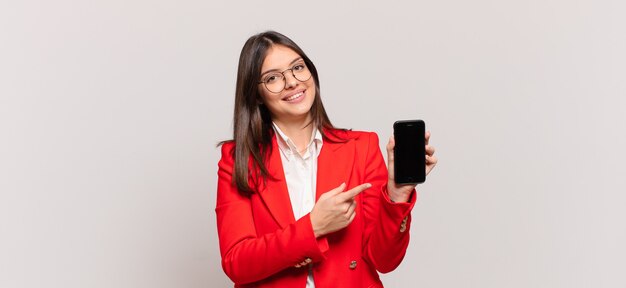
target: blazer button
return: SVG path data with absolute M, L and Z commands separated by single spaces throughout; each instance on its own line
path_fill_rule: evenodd
M 355 269 L 357 265 L 357 261 L 354 260 L 350 262 L 350 264 L 349 268 L 353 270 Z
M 294 266 L 294 267 L 299 268 L 306 266 L 312 262 L 312 259 L 308 257 L 306 257 L 303 261 L 295 265 Z
M 400 230 L 398 230 L 402 233 L 405 232 L 407 227 L 406 227 L 408 219 L 408 216 L 404 218 L 400 226 Z

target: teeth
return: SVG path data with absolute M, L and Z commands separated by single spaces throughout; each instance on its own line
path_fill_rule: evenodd
M 295 99 L 303 95 L 303 92 L 300 92 L 285 99 L 286 101 L 290 101 Z

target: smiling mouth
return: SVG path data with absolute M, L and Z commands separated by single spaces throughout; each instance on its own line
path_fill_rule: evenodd
M 286 101 L 292 101 L 297 99 L 303 96 L 305 91 L 301 91 L 301 92 L 295 94 L 291 96 L 287 97 L 282 100 Z

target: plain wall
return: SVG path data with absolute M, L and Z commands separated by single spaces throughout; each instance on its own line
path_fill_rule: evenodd
M 383 150 L 395 119 L 425 119 L 440 161 L 426 183 L 419 186 L 420 200 L 413 211 L 412 242 L 399 269 L 382 277 L 387 287 L 626 287 L 626 176 L 626 115 L 626 3 L 617 0 L 443 1 L 176 1 L 169 0 L 25 1 L 2 1 L 0 15 L 0 287 L 227 287 L 232 285 L 221 269 L 214 212 L 219 149 L 214 145 L 231 137 L 236 68 L 240 50 L 248 36 L 271 28 L 294 38 L 314 62 L 320 74 L 322 98 L 333 123 L 340 127 L 378 132 Z

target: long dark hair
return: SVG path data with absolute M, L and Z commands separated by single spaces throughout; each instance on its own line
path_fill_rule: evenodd
M 260 77 L 262 65 L 269 49 L 275 45 L 281 45 L 289 48 L 301 56 L 310 71 L 315 82 L 315 98 L 310 111 L 312 122 L 325 139 L 335 142 L 343 139 L 335 134 L 335 128 L 331 123 L 324 108 L 320 95 L 319 77 L 315 66 L 298 45 L 286 36 L 274 31 L 267 31 L 253 36 L 248 39 L 241 50 L 238 67 L 235 97 L 233 142 L 235 142 L 234 157 L 235 166 L 233 180 L 241 193 L 246 196 L 252 195 L 254 191 L 247 180 L 252 179 L 255 186 L 259 184 L 259 180 L 265 181 L 270 175 L 264 163 L 272 151 L 272 140 L 273 132 L 271 115 L 266 106 L 261 104 L 262 97 L 259 92 L 258 84 Z M 252 165 L 252 171 L 248 171 L 250 161 Z M 327 138 L 328 134 L 332 134 L 333 138 Z

